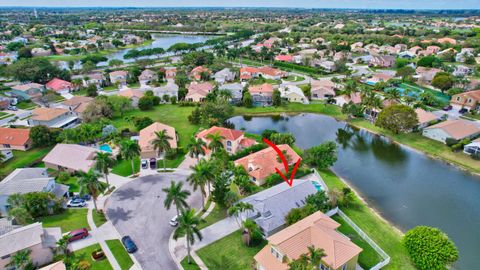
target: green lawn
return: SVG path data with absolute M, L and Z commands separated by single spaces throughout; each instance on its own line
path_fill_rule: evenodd
M 135 83 L 126 85 L 130 88 L 139 88 L 140 87 L 140 83 L 139 82 Z
M 338 215 L 336 215 L 332 218 L 341 224 L 341 225 L 337 230 L 344 234 L 346 236 L 350 238 L 352 242 L 363 249 L 359 256 L 358 262 L 363 269 L 369 269 L 371 268 L 383 260 L 381 256 L 354 230 L 351 226 L 347 224 L 343 218 Z
M 218 269 L 241 270 L 251 269 L 254 255 L 260 251 L 268 242 L 264 241 L 255 247 L 248 247 L 242 242 L 241 231 L 239 230 L 197 251 L 197 254 L 209 269 Z
M 181 262 L 181 264 L 184 269 L 185 270 L 201 270 L 192 258 L 190 264 L 188 262 L 188 257 L 185 257 Z
M 61 182 L 61 184 L 64 184 L 69 186 L 69 191 L 72 192 L 79 192 L 80 190 L 80 186 L 78 184 L 78 178 L 74 176 L 72 176 L 65 182 Z
M 82 89 L 72 92 L 73 95 L 80 96 L 86 96 L 87 94 L 87 89 L 85 88 L 80 88 Z
M 372 210 L 365 203 L 355 196 L 354 204 L 349 208 L 342 208 L 342 211 L 354 222 L 374 241 L 391 257 L 391 262 L 384 269 L 415 269 L 411 262 L 406 250 L 401 243 L 402 236 L 403 234 L 388 223 Z M 319 171 L 320 174 L 327 185 L 331 189 L 335 187 L 340 190 L 348 185 L 330 171 Z
M 289 76 L 285 78 L 284 79 L 284 80 L 294 82 L 299 82 L 304 80 L 305 78 L 301 76 L 289 75 L 291 76 Z
M 132 260 L 129 255 L 120 241 L 121 240 L 114 239 L 116 240 L 106 240 L 106 243 L 116 259 L 120 266 L 122 270 L 128 270 L 134 264 Z
M 55 215 L 43 217 L 38 219 L 37 221 L 42 222 L 44 227 L 60 227 L 63 233 L 65 233 L 73 230 L 82 228 L 86 228 L 90 230 L 87 220 L 87 215 L 88 209 L 83 208 L 81 209 L 66 209 L 63 213 Z
M 312 104 L 307 105 L 298 103 L 291 103 L 278 107 L 257 107 L 251 108 L 239 107 L 235 107 L 234 111 L 235 115 L 272 115 L 282 113 L 300 113 L 304 112 L 317 113 L 328 115 L 336 118 L 340 120 L 345 120 L 346 116 L 341 113 L 341 108 L 337 107 L 339 106 L 318 103 Z
M 0 178 L 3 178 L 9 174 L 17 168 L 21 168 L 28 167 L 34 165 L 37 161 L 40 162 L 43 157 L 46 156 L 51 149 L 51 147 L 47 147 L 43 148 L 37 148 L 31 149 L 27 151 L 22 151 L 14 150 L 12 151 L 14 156 L 13 158 L 1 164 L 0 169 Z
M 131 162 L 130 160 L 123 160 L 119 162 L 113 167 L 111 172 L 118 175 L 126 177 L 132 175 L 132 171 Z M 140 158 L 138 157 L 134 159 L 134 165 L 135 173 L 139 172 L 140 168 Z
M 227 209 L 220 207 L 217 203 L 214 208 L 210 214 L 206 217 L 198 227 L 200 228 L 198 229 L 202 229 L 211 225 L 227 217 Z
M 110 86 L 103 87 L 103 90 L 108 92 L 109 91 L 114 91 L 118 90 L 118 87 L 114 85 L 110 85 Z
M 90 270 L 108 270 L 113 269 L 110 264 L 107 258 L 105 256 L 102 260 L 96 261 L 95 262 L 92 258 L 91 253 L 101 248 L 99 244 L 95 244 L 93 245 L 92 245 L 76 251 L 73 254 L 75 258 L 75 259 L 80 261 L 84 260 L 89 262 L 91 266 Z
M 100 211 L 97 211 L 93 210 L 92 213 L 93 220 L 97 228 L 104 224 L 107 220 L 104 213 Z
M 36 107 L 37 107 L 37 105 L 31 101 L 25 102 L 27 101 L 21 101 L 23 102 L 19 102 L 16 106 L 17 108 L 22 109 L 32 109 Z

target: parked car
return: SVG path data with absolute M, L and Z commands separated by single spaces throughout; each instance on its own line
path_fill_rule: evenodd
M 7 110 L 15 111 L 18 111 L 17 107 L 15 106 L 9 106 L 8 105 Z
M 170 225 L 174 227 L 176 227 L 178 224 L 178 215 L 175 215 L 169 222 Z
M 146 160 L 141 160 L 141 165 L 142 169 L 148 169 L 148 161 Z
M 445 111 L 449 111 L 452 110 L 453 107 L 450 105 L 443 107 L 444 112 Z
M 138 249 L 136 245 L 130 237 L 131 236 L 124 236 L 121 240 L 124 246 L 128 253 L 133 253 L 137 251 Z
M 84 199 L 78 198 L 72 198 L 74 199 L 69 200 L 67 204 L 67 207 L 85 207 L 86 205 L 86 201 Z
M 81 228 L 83 229 L 79 229 L 71 231 L 68 235 L 69 235 L 69 237 L 68 241 L 71 242 L 86 238 L 89 234 L 87 229 L 85 228 Z
M 467 110 L 469 109 L 464 108 L 463 108 L 460 110 L 459 111 L 460 114 L 464 114 L 469 111 Z
M 72 194 L 72 199 L 82 199 L 86 201 L 89 201 L 91 199 L 91 195 L 87 194 L 86 194 L 82 196 L 81 196 L 78 194 L 74 194 L 73 196 Z
M 157 165 L 157 160 L 155 158 L 151 158 L 150 161 L 150 168 L 152 169 L 156 169 Z

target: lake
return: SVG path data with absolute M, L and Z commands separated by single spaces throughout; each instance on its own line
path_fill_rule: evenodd
M 279 132 L 290 132 L 295 136 L 297 145 L 303 149 L 317 145 L 330 140 L 338 144 L 338 160 L 332 169 L 343 178 L 373 207 L 385 218 L 402 230 L 406 231 L 417 225 L 426 225 L 441 228 L 456 244 L 460 253 L 459 261 L 454 265 L 458 269 L 476 269 L 478 263 L 477 256 L 480 249 L 480 177 L 468 173 L 438 160 L 432 159 L 423 154 L 392 142 L 384 137 L 353 128 L 346 123 L 327 116 L 307 113 L 295 115 L 268 117 L 246 117 L 238 116 L 230 119 L 237 129 L 243 128 L 248 132 L 259 134 L 265 129 L 273 129 Z

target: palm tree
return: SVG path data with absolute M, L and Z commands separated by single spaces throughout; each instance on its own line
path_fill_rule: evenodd
M 167 195 L 164 201 L 164 205 L 167 210 L 169 210 L 172 204 L 175 204 L 176 208 L 177 216 L 181 215 L 180 214 L 180 211 L 186 209 L 184 208 L 189 208 L 188 204 L 186 200 L 190 194 L 191 193 L 187 190 L 182 190 L 183 184 L 182 182 L 175 183 L 174 181 L 171 181 L 171 184 L 169 188 L 166 188 L 162 189 Z
M 215 176 L 213 172 L 212 163 L 205 160 L 206 159 L 202 159 L 194 166 L 190 168 L 194 171 L 190 177 L 193 178 L 201 178 L 203 182 L 207 185 L 208 189 L 208 194 L 211 194 L 210 185 L 211 187 L 211 182 L 214 180 Z
M 72 237 L 68 234 L 65 234 L 56 242 L 57 246 L 57 250 L 61 252 L 67 257 L 69 252 L 68 246 L 70 242 L 69 243 L 69 238 Z
M 302 254 L 297 260 L 293 260 L 293 261 L 289 263 L 289 270 L 319 270 L 322 263 L 322 257 L 323 259 L 326 255 L 326 254 L 323 249 L 319 248 L 317 249 L 312 245 L 308 247 L 308 254 Z
M 113 167 L 115 163 L 115 161 L 112 157 L 111 153 L 105 152 L 97 152 L 97 154 L 95 158 L 96 162 L 95 164 L 95 168 L 102 173 L 103 173 L 107 184 L 109 185 L 108 177 L 109 171 L 109 169 Z
M 201 140 L 202 139 L 197 139 L 194 137 L 193 136 L 187 146 L 187 148 L 189 152 L 189 156 L 192 158 L 195 157 L 199 162 L 199 156 L 201 155 L 205 155 L 205 151 L 206 145 L 205 141 Z
M 195 191 L 199 188 L 202 196 L 202 210 L 205 210 L 205 197 L 206 195 L 205 186 L 207 183 L 207 181 L 205 177 L 200 173 L 195 172 L 188 177 L 187 180 L 192 187 L 193 185 L 193 190 Z
M 400 91 L 396 88 L 392 88 L 392 89 L 387 90 L 386 97 L 389 99 L 393 100 L 400 103 L 402 95 Z
M 98 179 L 98 174 L 96 173 L 92 170 L 91 170 L 87 173 L 82 173 L 78 181 L 78 183 L 80 186 L 80 193 L 87 193 L 91 195 L 93 199 L 94 206 L 96 211 L 98 211 L 96 203 L 96 201 L 101 192 L 105 189 L 105 187 Z
M 31 250 L 27 249 L 24 250 L 18 251 L 18 252 L 11 256 L 9 265 L 7 266 L 12 266 L 16 269 L 25 269 L 26 266 L 31 262 L 30 257 Z
M 203 237 L 198 227 L 200 223 L 200 218 L 196 214 L 194 209 L 190 209 L 182 212 L 178 219 L 178 223 L 179 225 L 174 232 L 173 238 L 176 240 L 181 236 L 185 235 L 187 244 L 188 260 L 189 264 L 191 260 L 190 251 L 190 246 L 195 243 L 195 236 L 201 241 Z
M 120 152 L 123 158 L 131 161 L 132 173 L 133 174 L 135 173 L 134 160 L 134 159 L 140 155 L 140 148 L 138 144 L 135 141 L 131 140 L 125 140 L 127 141 L 122 141 L 120 145 Z
M 249 246 L 254 232 L 259 229 L 256 223 L 251 219 L 246 219 L 243 223 L 243 227 L 246 232 L 247 232 L 248 236 L 248 238 L 246 242 L 247 246 Z
M 230 216 L 234 216 L 239 227 L 241 227 L 241 225 L 238 219 L 242 213 L 248 210 L 253 210 L 253 205 L 249 204 L 251 203 L 240 202 L 232 206 L 228 209 L 228 213 Z
M 206 138 L 211 141 L 210 142 L 208 146 L 209 149 L 213 151 L 214 154 L 216 152 L 223 148 L 223 144 L 222 139 L 223 141 L 224 137 L 220 135 L 220 132 L 215 132 L 217 133 L 212 133 L 207 135 Z
M 156 151 L 158 151 L 157 155 L 160 156 L 163 152 L 163 159 L 162 157 L 163 163 L 164 171 L 166 171 L 166 167 L 165 162 L 166 154 L 171 148 L 169 140 L 170 140 L 174 139 L 166 133 L 166 130 L 163 130 L 159 132 L 155 132 L 156 137 L 151 143 Z

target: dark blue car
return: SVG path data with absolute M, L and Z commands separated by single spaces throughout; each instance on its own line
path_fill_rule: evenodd
M 138 249 L 134 242 L 133 241 L 130 237 L 131 236 L 124 236 L 121 240 L 128 253 L 134 253 Z

